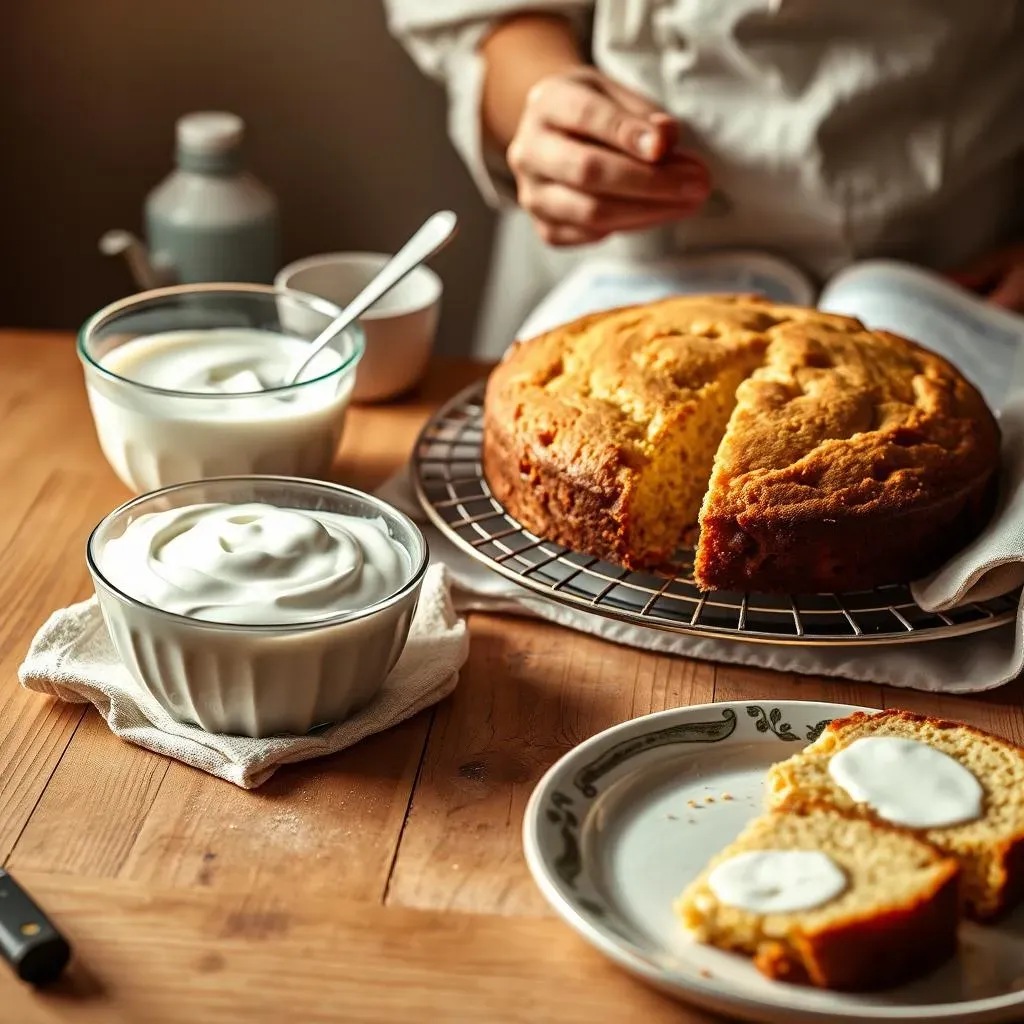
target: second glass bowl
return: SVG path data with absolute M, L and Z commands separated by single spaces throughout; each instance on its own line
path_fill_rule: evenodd
M 249 341 L 270 346 L 282 335 L 309 344 L 341 311 L 333 304 L 311 296 L 261 285 L 213 285 L 177 286 L 134 295 L 105 307 L 86 322 L 78 338 L 78 353 L 84 369 L 89 402 L 101 448 L 118 477 L 137 494 L 188 481 L 226 475 L 257 474 L 322 477 L 329 472 L 341 435 L 365 342 L 362 330 L 355 324 L 331 342 L 334 356 L 330 370 L 296 385 L 236 393 L 185 391 L 139 383 L 115 369 L 120 359 L 110 354 L 135 342 L 194 333 L 201 338 L 215 338 L 218 332 L 244 332 Z

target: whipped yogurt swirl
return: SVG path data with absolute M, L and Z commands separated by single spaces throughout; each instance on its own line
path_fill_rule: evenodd
M 129 524 L 122 536 L 107 542 L 99 567 L 113 584 L 135 599 L 165 611 L 206 621 L 242 625 L 273 625 L 306 622 L 365 608 L 393 595 L 409 579 L 411 567 L 404 549 L 390 537 L 384 519 L 365 519 L 331 512 L 278 507 L 261 503 L 233 504 L 197 504 L 141 516 Z
M 140 336 L 108 352 L 100 361 L 104 368 L 131 381 L 158 388 L 193 394 L 249 394 L 282 386 L 308 355 L 309 343 L 301 339 L 278 333 L 248 328 L 170 331 L 154 335 Z M 329 346 L 316 355 L 304 378 L 308 381 L 337 369 L 343 360 L 338 352 Z

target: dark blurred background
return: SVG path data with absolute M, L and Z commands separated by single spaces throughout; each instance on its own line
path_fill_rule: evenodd
M 225 109 L 239 114 L 246 123 L 248 167 L 276 193 L 281 207 L 285 262 L 313 253 L 340 250 L 394 251 L 433 208 L 452 207 L 463 217 L 460 239 L 434 261 L 447 286 L 438 347 L 444 352 L 468 351 L 490 252 L 492 220 L 446 138 L 444 102 L 440 89 L 423 79 L 387 31 L 381 2 L 373 0 L 10 0 L 4 6 L 0 51 L 0 325 L 72 329 L 104 303 L 135 290 L 123 260 L 101 256 L 96 245 L 103 231 L 114 227 L 140 232 L 144 197 L 171 169 L 175 118 L 191 110 Z

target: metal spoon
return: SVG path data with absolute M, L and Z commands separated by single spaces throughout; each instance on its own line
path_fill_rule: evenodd
M 312 341 L 302 363 L 283 385 L 297 384 L 307 367 L 328 344 L 421 263 L 444 247 L 454 235 L 457 224 L 456 214 L 451 211 L 440 211 L 430 216 L 417 231 L 331 324 Z

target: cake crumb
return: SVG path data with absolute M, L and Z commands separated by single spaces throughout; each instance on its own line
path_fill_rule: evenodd
M 709 969 L 705 968 L 701 968 L 699 972 L 702 977 L 709 979 L 713 978 L 713 974 Z
M 698 807 L 696 800 L 691 799 L 687 803 L 687 807 L 695 809 Z
M 735 798 L 728 792 L 721 793 L 721 799 L 724 801 L 731 801 Z
M 706 803 L 710 804 L 715 802 L 715 798 L 711 796 L 706 796 L 705 800 Z

